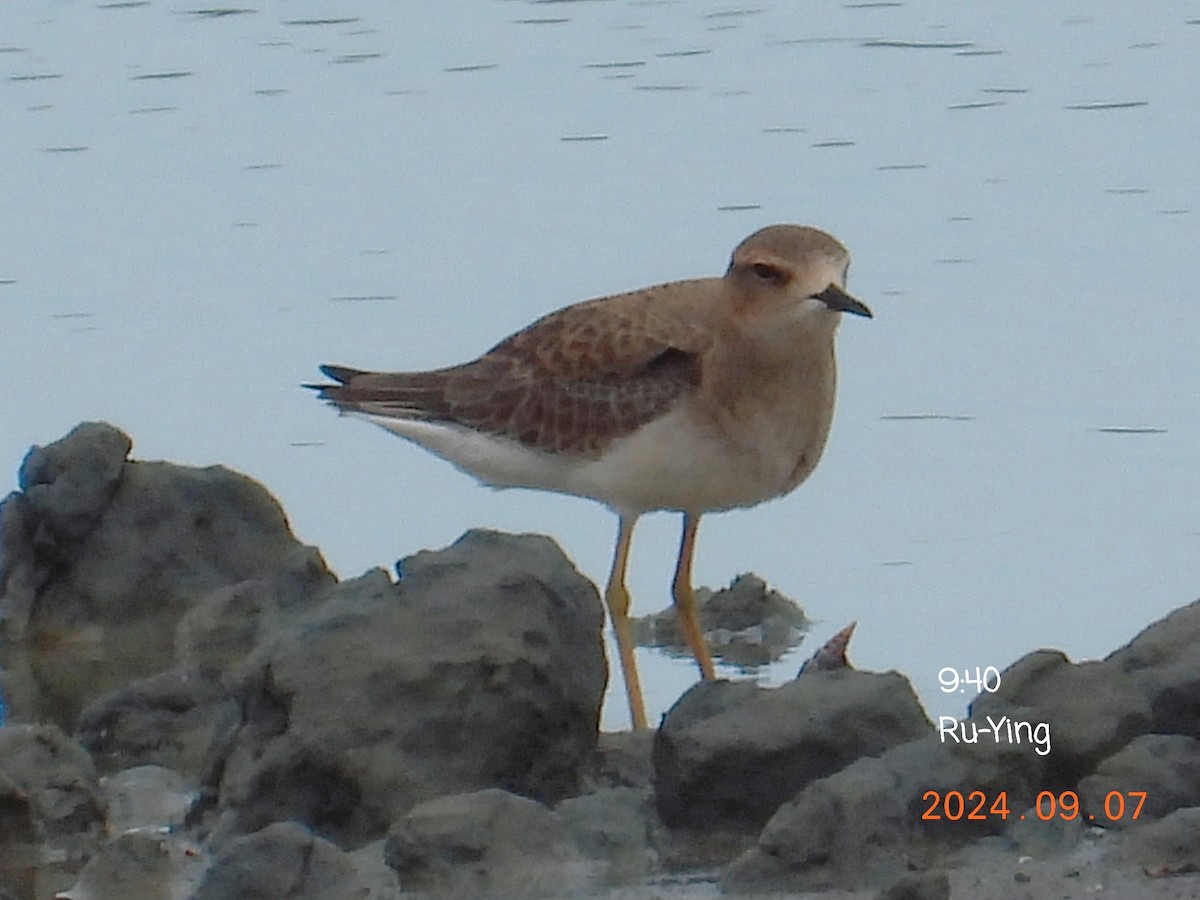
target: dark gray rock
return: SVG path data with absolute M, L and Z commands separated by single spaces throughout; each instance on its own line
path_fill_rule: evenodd
M 874 755 L 930 732 L 930 725 L 907 680 L 897 673 L 879 674 L 842 670 L 811 673 L 777 689 L 763 689 L 747 682 L 702 682 L 690 690 L 667 714 L 655 740 L 653 753 L 657 807 L 662 820 L 671 827 L 705 828 L 710 826 L 760 828 L 784 802 L 807 784 L 836 772 L 863 755 Z
M 467 897 L 512 897 L 565 896 L 579 890 L 592 880 L 594 867 L 583 859 L 558 818 L 550 810 L 536 802 L 495 788 L 467 794 L 446 796 L 417 805 L 395 824 L 388 834 L 384 856 L 398 874 L 405 891 L 424 891 Z
M 364 872 L 355 856 L 316 836 L 297 822 L 281 822 L 231 841 L 217 853 L 194 894 L 192 900 L 230 900 L 235 897 L 250 900 L 383 900 L 399 896 L 399 887 L 393 875 L 388 883 L 373 873 Z
M 1125 858 L 1141 867 L 1146 874 L 1155 877 L 1200 872 L 1200 807 L 1190 807 L 1177 810 L 1159 820 L 1146 823 L 1128 831 L 1123 852 Z
M 118 487 L 132 442 L 128 436 L 105 423 L 87 422 L 77 426 L 64 438 L 48 446 L 31 448 L 19 470 L 18 485 L 25 494 L 33 517 L 37 524 L 32 536 L 34 544 L 46 551 L 82 540 L 96 527 Z
M 597 787 L 631 787 L 649 789 L 653 781 L 652 749 L 655 737 L 655 731 L 647 730 L 600 733 L 597 745 L 594 776 Z
M 309 609 L 337 583 L 319 551 L 311 546 L 297 546 L 271 571 L 262 576 L 217 589 L 197 601 L 182 617 L 176 630 L 176 648 L 181 667 L 228 680 L 234 675 L 250 652 Z
M 99 830 L 104 820 L 104 807 L 96 772 L 91 760 L 85 751 L 53 725 L 18 725 L 0 727 L 0 773 L 29 798 L 41 828 L 49 839 L 87 834 Z
M 1073 664 L 1059 651 L 1041 650 L 1024 657 L 1002 673 L 1001 687 L 997 693 L 981 695 L 971 706 L 969 721 L 986 728 L 986 718 L 1048 723 L 1052 729 L 1053 746 L 1049 758 L 1049 788 L 1072 786 L 1106 757 L 1151 728 L 1152 719 L 1148 701 L 1137 682 L 1102 660 Z
M 22 493 L 9 496 L 0 515 L 3 571 L 0 575 L 0 621 L 5 622 L 0 651 L 10 716 L 19 722 L 49 718 L 71 730 L 84 706 L 129 682 L 177 666 L 176 627 L 187 612 L 213 591 L 255 579 L 273 579 L 299 547 L 278 504 L 258 482 L 218 466 L 195 470 L 162 462 L 128 462 L 129 438 L 107 424 L 87 422 L 53 445 L 32 450 L 21 469 Z M 327 572 L 310 579 L 312 588 L 325 587 L 333 579 Z
M 876 900 L 950 900 L 950 884 L 947 872 L 940 870 L 904 873 L 878 893 Z
M 237 831 L 252 831 L 279 819 L 297 819 L 346 848 L 380 838 L 390 823 L 416 803 L 443 794 L 498 787 L 551 803 L 576 794 L 593 760 L 606 671 L 601 642 L 602 608 L 594 587 L 572 568 L 555 544 L 545 537 L 471 532 L 443 552 L 419 554 L 404 561 L 398 585 L 379 571 L 342 584 L 311 614 L 255 653 L 242 688 L 244 722 L 227 762 L 220 793 Z
M 1075 846 L 1061 853 L 1042 856 L 1030 856 L 996 839 L 980 842 L 957 855 L 947 873 L 950 877 L 952 898 L 972 900 L 1097 900 L 1102 897 L 1123 900 L 1194 900 L 1200 896 L 1200 876 L 1174 874 L 1164 871 L 1147 872 L 1135 863 L 1122 858 L 1122 845 L 1128 837 L 1106 830 L 1085 828 L 1083 837 Z
M 10 725 L 0 728 L 0 885 L 34 887 L 41 893 L 69 885 L 102 839 L 105 815 L 104 802 L 94 768 L 85 751 L 53 725 Z M 35 896 L 28 892 L 16 896 Z
M 1078 789 L 1081 807 L 1107 827 L 1141 828 L 1147 820 L 1160 818 L 1180 808 L 1200 806 L 1200 741 L 1188 736 L 1148 734 L 1136 738 L 1115 754 L 1101 762 L 1094 773 L 1080 781 Z M 1129 793 L 1131 791 L 1145 792 L 1144 800 Z M 1137 820 L 1132 817 L 1138 804 L 1141 808 Z M 1119 798 L 1108 799 L 1111 793 L 1120 794 Z
M 1003 674 L 1001 691 L 976 701 L 967 724 L 984 727 L 988 716 L 1049 725 L 1053 752 L 989 740 L 941 743 L 899 677 L 813 670 L 776 692 L 729 684 L 701 685 L 673 708 L 659 734 L 596 735 L 605 676 L 599 598 L 547 539 L 471 532 L 453 547 L 404 560 L 399 585 L 378 571 L 338 587 L 317 551 L 292 539 L 280 508 L 258 484 L 232 472 L 128 461 L 129 439 L 108 425 L 88 424 L 26 458 L 17 491 L 0 504 L 0 665 L 13 719 L 47 717 L 77 728 L 78 745 L 53 726 L 0 728 L 0 896 L 102 898 L 188 893 L 202 877 L 201 897 L 395 898 L 403 871 L 406 889 L 479 895 L 555 895 L 639 882 L 633 892 L 715 892 L 715 867 L 742 853 L 723 875 L 729 889 L 884 891 L 884 897 L 945 897 L 945 870 L 957 897 L 1081 896 L 1097 883 L 1116 896 L 1190 896 L 1200 870 L 1200 602 L 1151 626 L 1105 660 L 1077 665 L 1052 650 L 1030 654 Z M 1042 822 L 1030 810 L 1039 791 L 1079 790 L 1086 812 L 1112 791 L 1147 791 L 1141 816 L 1100 830 L 1082 822 Z M 925 820 L 930 792 L 1008 796 L 1009 820 Z M 730 593 L 718 634 L 760 630 L 765 586 L 743 578 Z
M 715 591 L 703 587 L 696 590 L 699 620 L 713 656 L 722 662 L 748 669 L 760 667 L 778 659 L 802 640 L 808 621 L 801 606 L 770 587 L 754 574 L 739 575 L 727 588 Z M 691 656 L 674 606 L 663 611 L 633 620 L 634 638 L 639 645 L 663 648 L 675 654 Z
M 554 810 L 584 858 L 599 864 L 595 877 L 598 882 L 609 885 L 629 884 L 645 878 L 658 869 L 659 856 L 653 845 L 656 817 L 647 792 L 632 787 L 604 789 L 588 795 L 563 801 Z
M 1145 696 L 1149 709 L 1151 732 L 1165 734 L 1185 734 L 1200 739 L 1200 600 L 1178 609 L 1147 627 L 1127 644 L 1106 658 L 1105 663 L 1132 680 Z
M 194 784 L 175 771 L 157 765 L 141 765 L 99 779 L 100 786 L 107 805 L 106 828 L 109 834 L 117 834 L 134 829 L 148 829 L 166 832 L 182 830 L 196 796 Z
M 56 899 L 71 900 L 165 900 L 179 895 L 179 887 L 193 878 L 201 863 L 199 855 L 191 845 L 168 831 L 147 829 L 121 833 L 101 846 L 90 858 L 80 874 L 79 879 L 69 890 L 54 894 Z
M 1200 600 L 1151 625 L 1126 645 L 1102 660 L 1073 664 L 1059 651 L 1042 650 L 1028 655 L 1003 672 L 1000 691 L 982 696 L 971 706 L 971 718 L 978 722 L 988 715 L 1049 724 L 1054 736 L 1053 752 L 1048 755 L 1047 788 L 1073 787 L 1106 759 L 1140 735 L 1151 733 L 1184 735 L 1200 739 Z
M 0 897 L 36 897 L 38 875 L 43 859 L 43 831 L 30 795 L 0 771 Z
M 1033 742 L 1011 743 L 981 735 L 976 743 L 940 743 L 940 735 L 894 748 L 876 759 L 864 758 L 829 777 L 812 783 L 776 813 L 761 832 L 757 847 L 737 860 L 725 875 L 728 884 L 796 888 L 825 886 L 868 887 L 898 876 L 910 863 L 925 867 L 942 865 L 949 850 L 990 834 L 1009 833 L 1018 846 L 1061 855 L 1077 845 L 1086 831 L 1079 822 L 1041 823 L 1028 814 L 1039 792 L 1073 789 L 1095 770 L 1096 780 L 1082 782 L 1092 802 L 1104 789 L 1133 790 L 1141 787 L 1124 778 L 1177 781 L 1176 789 L 1162 788 L 1164 808 L 1190 798 L 1191 756 L 1200 655 L 1200 603 L 1175 611 L 1103 661 L 1074 665 L 1058 652 L 1040 651 L 1022 659 L 1002 675 L 1001 691 L 978 699 L 967 724 L 988 728 L 988 718 L 1049 725 L 1052 750 L 1043 754 Z M 990 814 L 981 822 L 922 819 L 929 790 L 943 798 L 952 790 L 968 798 L 977 791 L 990 803 L 1004 791 L 1010 813 L 1008 820 Z M 1114 757 L 1109 769 L 1097 769 L 1101 762 L 1150 729 L 1185 735 L 1187 739 L 1133 744 L 1128 755 Z M 1154 764 L 1147 757 L 1148 748 L 1169 749 Z
M 864 757 L 828 777 L 809 784 L 794 799 L 782 805 L 759 834 L 758 847 L 739 858 L 725 873 L 729 886 L 761 888 L 767 886 L 783 890 L 815 889 L 831 885 L 855 889 L 879 888 L 915 865 L 928 869 L 943 864 L 948 852 L 980 838 L 1001 833 L 1024 808 L 1023 799 L 1034 797 L 1042 784 L 1041 758 L 1023 748 L 1002 744 L 981 744 L 969 747 L 943 743 L 932 735 L 894 748 L 877 757 Z M 943 798 L 951 791 L 958 791 L 973 808 L 972 791 L 987 797 L 986 810 L 1001 792 L 1006 792 L 1011 818 L 989 815 L 983 821 L 951 820 L 939 812 L 940 819 L 923 818 L 933 803 L 930 791 Z
M 241 708 L 235 697 L 212 675 L 193 670 L 174 669 L 131 683 L 93 702 L 82 713 L 75 737 L 90 753 L 101 774 L 110 774 L 133 766 L 156 765 L 177 771 L 196 784 L 200 783 L 212 758 L 228 741 L 240 722 Z
M 905 871 L 910 857 L 925 861 L 912 850 L 920 835 L 909 802 L 921 792 L 912 790 L 910 766 L 902 765 L 896 752 L 886 759 L 870 757 L 861 759 L 829 777 L 810 784 L 793 800 L 783 805 L 762 830 L 757 847 L 737 859 L 726 872 L 725 881 L 729 887 L 784 890 L 817 889 L 830 886 L 868 888 L 886 883 Z

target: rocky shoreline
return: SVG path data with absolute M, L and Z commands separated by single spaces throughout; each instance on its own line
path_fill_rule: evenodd
M 1200 600 L 1153 624 L 1104 660 L 1075 664 L 1056 651 L 1038 649 L 1005 670 L 1000 691 L 980 697 L 962 723 L 930 722 L 902 674 L 811 670 L 777 690 L 724 681 L 696 685 L 650 734 L 601 734 L 598 715 L 607 682 L 602 606 L 596 590 L 546 537 L 471 531 L 450 547 L 339 582 L 316 549 L 297 542 L 279 505 L 259 483 L 220 466 L 198 469 L 130 458 L 131 440 L 109 424 L 85 423 L 54 444 L 32 450 L 20 468 L 19 489 L 0 504 L 0 675 L 9 718 L 0 731 L 0 900 L 201 898 L 588 897 L 818 896 L 828 898 L 1200 897 Z

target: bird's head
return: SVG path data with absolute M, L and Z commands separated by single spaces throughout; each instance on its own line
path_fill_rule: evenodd
M 742 317 L 764 324 L 773 322 L 786 330 L 788 325 L 835 327 L 842 311 L 870 318 L 872 314 L 867 306 L 846 292 L 846 278 L 850 260 L 848 251 L 837 239 L 817 229 L 794 225 L 775 225 L 761 229 L 748 237 L 735 248 L 725 279 L 733 288 L 734 301 Z

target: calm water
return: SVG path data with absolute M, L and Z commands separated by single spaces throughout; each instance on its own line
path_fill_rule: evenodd
M 83 3 L 7 0 L 0 23 L 0 371 L 9 397 L 0 415 L 0 491 L 10 487 L 27 446 L 56 439 L 81 419 L 107 419 L 132 433 L 139 457 L 228 464 L 263 480 L 282 500 L 300 537 L 319 546 L 343 576 L 451 541 L 469 526 L 552 533 L 590 578 L 606 574 L 616 522 L 603 508 L 571 498 L 489 490 L 380 430 L 337 417 L 297 387 L 325 360 L 379 368 L 415 368 L 461 362 L 545 311 L 585 297 L 723 270 L 732 245 L 759 226 L 783 220 L 819 225 L 842 238 L 856 255 L 850 284 L 878 318 L 845 322 L 840 338 L 841 392 L 833 436 L 819 472 L 795 495 L 754 510 L 710 517 L 701 527 L 697 580 L 717 586 L 753 569 L 819 619 L 812 646 L 857 618 L 852 657 L 862 667 L 908 672 L 932 712 L 960 709 L 936 692 L 940 666 L 1003 666 L 1033 647 L 1058 646 L 1077 658 L 1107 654 L 1156 617 L 1200 594 L 1200 334 L 1196 84 L 1200 83 L 1200 7 L 1188 2 L 725 4 L 717 2 L 302 2 L 218 11 L 180 2 Z M 641 523 L 630 576 L 638 612 L 666 605 L 679 523 L 664 514 Z M 688 665 L 642 656 L 652 715 L 665 710 L 694 677 Z M 627 722 L 618 685 L 604 719 L 614 729 Z M 789 676 L 810 646 L 774 674 Z

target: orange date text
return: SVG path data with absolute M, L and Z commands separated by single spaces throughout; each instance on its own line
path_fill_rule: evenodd
M 1038 793 L 1030 809 L 1025 813 L 1011 811 L 1007 790 L 991 795 L 979 790 L 967 792 L 956 790 L 943 791 L 929 790 L 923 793 L 922 802 L 926 805 L 920 818 L 924 821 L 986 821 L 997 818 L 1006 822 L 1011 815 L 1017 819 L 1035 818 L 1042 821 L 1060 820 L 1069 821 L 1078 819 L 1095 822 L 1136 821 L 1148 794 L 1144 791 L 1110 791 L 1104 797 L 1101 809 L 1090 811 L 1082 809 L 1078 795 L 1073 791 L 1054 792 L 1046 790 Z

